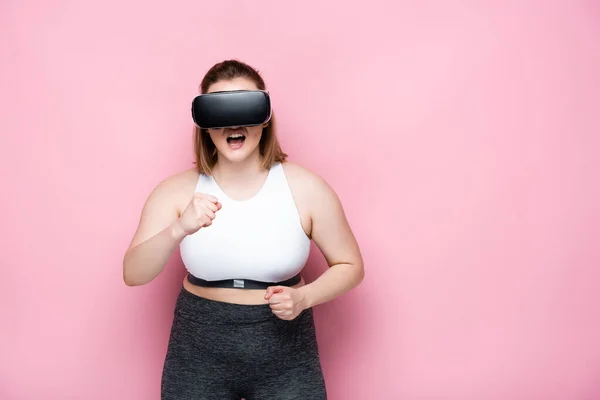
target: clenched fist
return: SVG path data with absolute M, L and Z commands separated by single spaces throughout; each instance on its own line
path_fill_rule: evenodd
M 215 197 L 207 194 L 196 193 L 178 219 L 178 224 L 186 235 L 189 235 L 194 233 L 200 229 L 211 225 L 216 216 L 217 211 L 221 209 L 221 205 Z
M 269 286 L 266 291 L 265 298 L 268 302 L 273 314 L 274 314 L 279 318 L 285 320 L 294 320 L 301 312 L 307 308 L 305 304 L 305 298 L 302 289 L 282 286 Z

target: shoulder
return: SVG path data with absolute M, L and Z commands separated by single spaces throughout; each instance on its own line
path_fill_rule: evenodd
M 285 161 L 282 165 L 284 171 L 287 179 L 291 185 L 300 186 L 304 189 L 310 188 L 311 189 L 323 190 L 324 188 L 329 186 L 327 182 L 318 174 L 311 170 L 298 164 Z
M 157 202 L 164 205 L 168 204 L 178 208 L 184 207 L 189 202 L 195 191 L 197 183 L 199 177 L 199 173 L 196 168 L 191 168 L 186 170 L 176 173 L 165 178 L 158 182 L 149 195 L 148 202 Z
M 332 187 L 323 177 L 307 168 L 295 163 L 285 161 L 282 165 L 289 185 L 294 195 L 309 202 L 329 201 L 338 202 L 337 194 Z
M 194 167 L 186 170 L 176 173 L 165 178 L 158 183 L 154 189 L 155 192 L 163 192 L 176 193 L 180 192 L 192 195 L 197 183 L 199 176 L 198 172 Z

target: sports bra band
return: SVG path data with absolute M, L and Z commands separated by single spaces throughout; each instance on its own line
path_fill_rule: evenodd
M 266 282 L 244 279 L 231 279 L 211 281 L 205 280 L 194 276 L 188 273 L 188 281 L 192 284 L 197 286 L 206 287 L 227 288 L 250 289 L 266 289 L 271 286 L 293 286 L 301 282 L 301 275 L 298 274 L 291 278 L 280 282 Z

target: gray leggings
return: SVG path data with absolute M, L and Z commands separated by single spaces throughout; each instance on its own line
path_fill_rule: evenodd
M 283 400 L 294 399 L 327 400 L 326 389 L 316 340 L 312 309 L 308 309 L 291 321 L 281 320 L 272 313 L 268 305 L 240 305 L 209 300 L 195 295 L 182 288 L 176 303 L 172 328 L 162 374 L 161 400 L 238 400 L 243 398 L 247 400 Z

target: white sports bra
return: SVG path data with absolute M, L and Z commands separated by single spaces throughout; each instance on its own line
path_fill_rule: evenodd
M 277 282 L 289 279 L 299 273 L 306 264 L 310 250 L 310 239 L 305 233 L 281 163 L 276 163 L 270 170 L 262 189 L 252 198 L 242 201 L 231 199 L 220 188 L 212 176 L 200 174 L 195 192 L 214 195 L 222 205 L 211 225 L 185 237 L 180 246 L 181 257 L 186 269 L 191 275 L 209 281 L 229 279 L 244 279 L 271 282 Z

